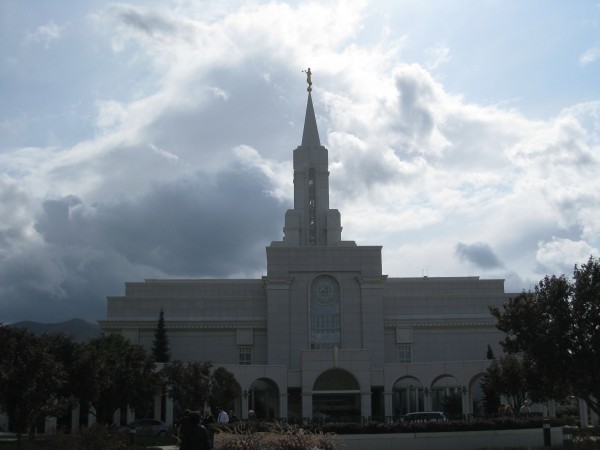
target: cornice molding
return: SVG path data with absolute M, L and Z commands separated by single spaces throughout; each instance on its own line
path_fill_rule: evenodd
M 372 284 L 379 285 L 383 285 L 386 281 L 388 277 L 387 275 L 379 275 L 375 276 L 356 276 L 357 281 L 358 281 L 361 286 L 364 285 Z
M 410 319 L 402 320 L 396 319 L 394 320 L 384 320 L 384 327 L 387 328 L 406 327 L 419 328 L 461 328 L 470 327 L 468 328 L 477 327 L 496 327 L 496 321 L 493 319 L 453 319 L 425 320 L 427 319 L 415 320 Z
M 262 278 L 264 285 L 268 288 L 288 288 L 294 280 L 294 277 L 275 277 L 265 276 Z
M 247 321 L 239 320 L 222 320 L 220 321 L 165 321 L 165 325 L 166 329 L 171 331 L 178 330 L 205 329 L 235 329 L 242 328 L 267 329 L 267 325 L 266 321 L 254 320 Z M 103 330 L 138 329 L 139 330 L 155 330 L 157 325 L 157 320 L 103 320 L 98 322 L 100 326 Z

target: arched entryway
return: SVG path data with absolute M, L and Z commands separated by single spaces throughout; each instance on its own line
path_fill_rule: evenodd
M 467 394 L 469 403 L 471 409 L 469 413 L 479 416 L 484 416 L 486 413 L 489 406 L 491 411 L 495 413 L 497 409 L 497 406 L 495 402 L 495 398 L 489 399 L 487 402 L 482 385 L 484 373 L 482 373 L 477 375 L 471 380 Z M 492 404 L 488 405 L 488 401 Z
M 254 381 L 250 386 L 248 393 L 248 409 L 253 410 L 258 418 L 263 419 L 271 419 L 280 417 L 279 406 L 279 389 L 275 382 L 267 378 L 261 378 Z
M 393 415 L 398 416 L 404 415 L 411 412 L 420 412 L 425 410 L 424 391 L 421 381 L 414 377 L 403 377 L 396 381 L 393 387 L 392 406 Z
M 458 380 L 453 375 L 443 375 L 435 380 L 432 385 L 431 396 L 432 411 L 443 411 L 449 416 L 457 414 L 462 414 L 463 410 L 462 401 L 462 388 Z
M 342 369 L 331 369 L 321 374 L 316 380 L 313 386 L 313 397 L 312 401 L 313 407 L 312 415 L 314 419 L 321 419 L 328 420 L 336 418 L 357 418 L 361 416 L 361 406 L 360 385 L 352 374 Z

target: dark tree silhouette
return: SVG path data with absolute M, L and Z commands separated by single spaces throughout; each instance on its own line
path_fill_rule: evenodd
M 169 362 L 171 357 L 169 341 L 166 329 L 163 310 L 161 307 L 160 313 L 155 332 L 152 351 L 152 354 L 156 362 L 161 363 L 165 363 Z
M 481 385 L 483 395 L 484 409 L 487 414 L 495 414 L 498 410 L 500 403 L 500 394 L 492 383 L 489 377 L 489 373 L 484 376 Z M 495 361 L 495 356 L 492 349 L 488 343 L 486 357 L 488 360 Z
M 70 402 L 60 394 L 68 379 L 64 366 L 53 356 L 53 337 L 46 335 L 37 337 L 25 329 L 0 325 L 0 340 L 1 344 L 0 357 L 0 407 L 8 416 L 10 424 L 17 435 L 17 448 L 20 448 L 22 434 L 32 430 L 42 420 L 49 415 L 60 415 L 70 406 Z

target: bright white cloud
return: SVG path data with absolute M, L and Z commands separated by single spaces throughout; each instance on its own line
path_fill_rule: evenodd
M 596 43 L 594 46 L 588 49 L 579 57 L 579 61 L 582 66 L 586 66 L 590 64 L 595 62 L 600 56 L 600 43 Z
M 544 268 L 547 274 L 551 274 L 560 275 L 564 274 L 568 276 L 572 275 L 573 271 L 574 265 L 584 263 L 593 255 L 598 255 L 598 248 L 591 247 L 586 241 L 573 241 L 569 239 L 554 238 L 546 242 L 540 242 L 538 245 L 537 260 Z

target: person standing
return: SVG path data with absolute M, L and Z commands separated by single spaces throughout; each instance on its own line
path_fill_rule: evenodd
M 217 423 L 220 424 L 225 424 L 229 423 L 229 416 L 220 406 L 219 411 L 217 418 Z
M 207 432 L 204 426 L 200 425 L 200 413 L 193 411 L 187 417 L 188 422 L 184 428 L 182 426 L 180 450 L 210 450 L 210 446 Z
M 525 400 L 520 408 L 519 413 L 522 415 L 528 415 L 530 412 L 529 402 L 526 400 Z
M 209 449 L 214 449 L 214 442 L 215 428 L 214 430 L 215 419 L 210 409 L 206 413 L 202 422 L 206 429 L 208 434 L 209 444 Z

